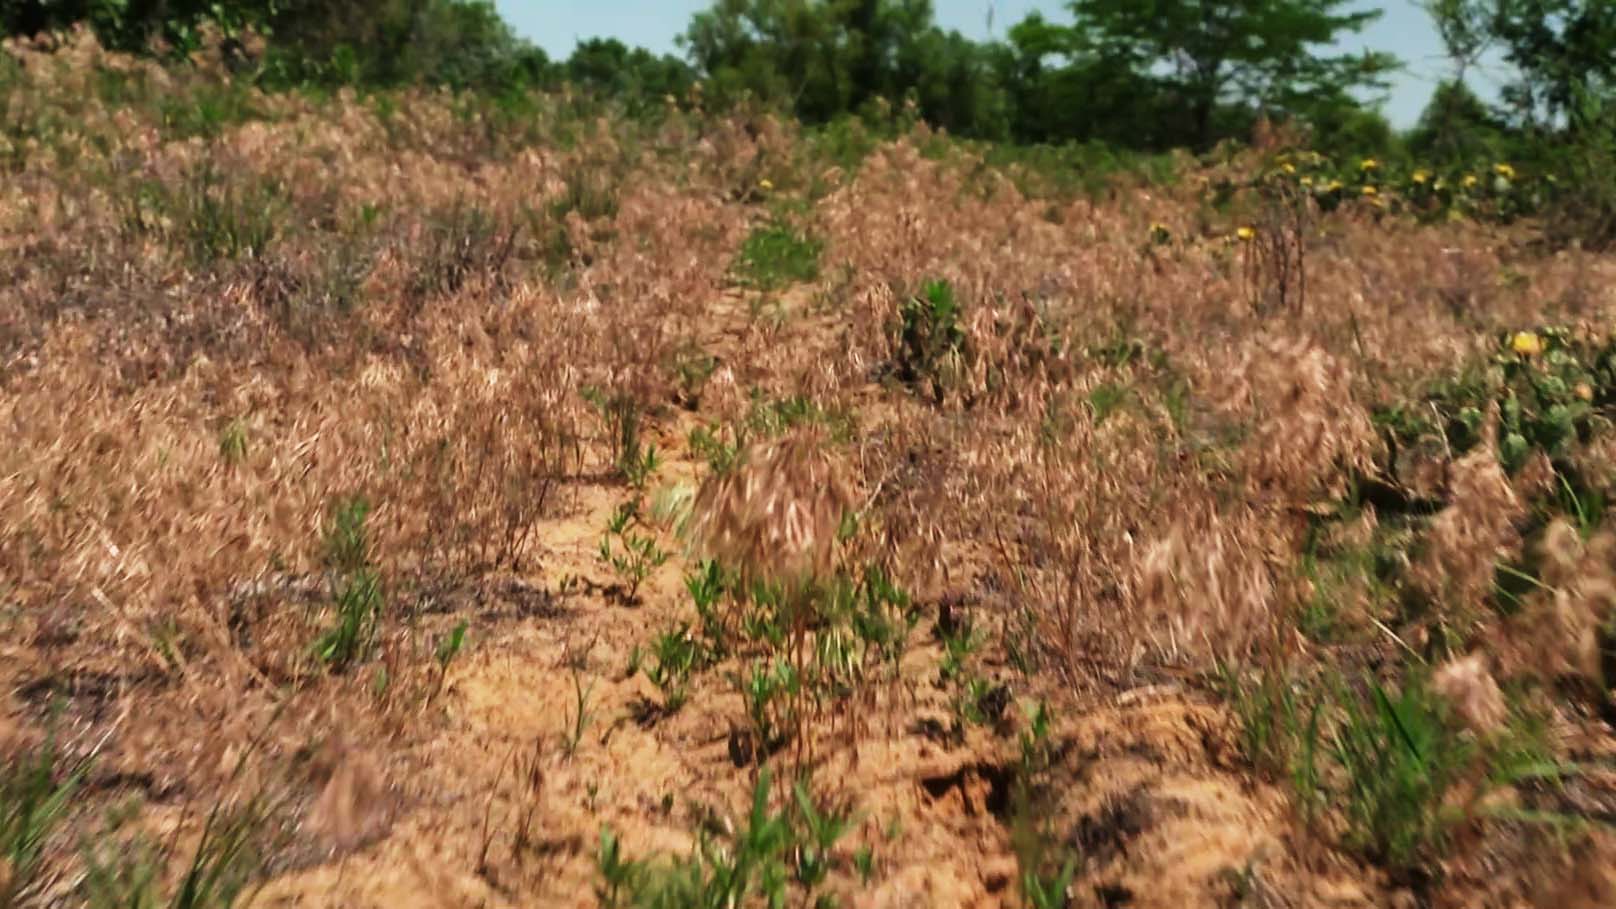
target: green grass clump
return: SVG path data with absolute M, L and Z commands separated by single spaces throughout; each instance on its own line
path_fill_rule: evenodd
M 1540 723 L 1526 712 L 1514 709 L 1502 727 L 1481 733 L 1464 726 L 1430 685 L 1423 670 L 1410 667 L 1397 687 L 1370 678 L 1353 685 L 1338 678 L 1300 679 L 1270 668 L 1251 680 L 1226 672 L 1225 681 L 1241 725 L 1242 745 L 1248 758 L 1265 772 L 1288 777 L 1300 809 L 1310 822 L 1329 809 L 1341 813 L 1343 844 L 1400 876 L 1417 876 L 1436 872 L 1447 850 L 1451 830 L 1474 815 L 1451 798 L 1463 783 L 1475 783 L 1481 792 L 1513 785 L 1527 776 L 1559 767 L 1548 760 Z
M 18 756 L 15 761 L 0 769 L 0 869 L 10 873 L 0 876 L 0 906 L 19 905 L 33 890 L 48 841 L 67 813 L 83 779 L 84 768 L 65 768 L 53 742 L 48 742 Z
M 823 245 L 821 241 L 784 223 L 773 221 L 753 230 L 744 241 L 734 266 L 737 277 L 746 285 L 765 291 L 777 290 L 795 284 L 815 280 L 819 274 L 819 259 Z
M 186 859 L 185 870 L 172 890 L 164 887 L 164 871 L 176 856 L 173 842 L 157 847 L 140 837 L 125 843 L 110 835 L 101 843 L 86 850 L 83 888 L 86 905 L 93 909 L 223 909 L 250 902 L 253 891 L 280 845 L 272 820 L 280 806 L 262 793 L 235 807 L 217 801 L 205 820 L 198 843 Z
M 335 623 L 317 638 L 313 646 L 314 654 L 322 664 L 339 671 L 367 655 L 375 639 L 384 602 L 380 576 L 371 561 L 366 523 L 372 507 L 363 497 L 356 496 L 338 502 L 326 533 L 325 546 L 331 578 L 331 589 L 336 615 Z

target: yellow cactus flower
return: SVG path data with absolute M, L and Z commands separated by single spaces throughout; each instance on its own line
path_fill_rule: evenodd
M 1241 226 L 1236 230 L 1236 235 L 1241 242 L 1248 242 L 1254 239 L 1256 235 L 1255 229 L 1250 226 Z
M 1521 331 L 1514 335 L 1511 342 L 1511 349 L 1516 353 L 1524 357 L 1534 356 L 1542 353 L 1543 348 L 1541 339 L 1535 333 L 1528 331 Z
M 1514 168 L 1509 164 L 1505 162 L 1501 162 L 1494 165 L 1494 174 L 1507 180 L 1513 180 L 1516 175 Z

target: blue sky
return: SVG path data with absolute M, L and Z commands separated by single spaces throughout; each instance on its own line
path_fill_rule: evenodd
M 673 38 L 683 30 L 694 12 L 710 5 L 706 0 L 495 0 L 500 11 L 519 33 L 545 49 L 552 57 L 566 57 L 580 38 L 610 36 L 660 52 L 677 52 Z M 1411 0 L 1392 0 L 1379 5 L 1385 14 L 1365 32 L 1343 45 L 1349 49 L 1368 47 L 1391 52 L 1402 59 L 1406 70 L 1395 78 L 1383 110 L 1399 128 L 1412 125 L 1446 67 L 1438 39 L 1426 14 Z M 987 36 L 989 0 L 933 0 L 939 24 L 977 38 Z M 992 0 L 994 34 L 1002 36 L 1006 28 L 1033 10 L 1042 10 L 1051 20 L 1064 21 L 1063 4 L 1057 0 Z M 1484 76 L 1475 87 L 1486 93 L 1487 85 Z

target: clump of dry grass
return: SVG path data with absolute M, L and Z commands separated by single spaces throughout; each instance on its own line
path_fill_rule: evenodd
M 1489 670 L 1487 657 L 1479 652 L 1451 661 L 1438 669 L 1432 678 L 1432 691 L 1449 700 L 1458 716 L 1472 729 L 1483 734 L 1494 732 L 1502 727 L 1507 718 L 1507 708 L 1499 685 Z
M 824 430 L 805 426 L 743 452 L 736 469 L 707 477 L 694 501 L 690 532 L 710 556 L 740 572 L 746 580 L 795 588 L 813 580 L 827 578 L 836 559 L 840 530 L 855 504 L 844 470 L 827 448 Z
M 1600 635 L 1616 615 L 1616 537 L 1603 530 L 1585 541 L 1567 521 L 1554 521 L 1544 530 L 1537 544 L 1542 587 L 1528 597 L 1519 616 L 1501 631 L 1499 643 L 1512 674 L 1543 678 L 1572 677 L 1596 687 L 1609 684 L 1602 667 Z
M 1341 211 L 1284 234 L 1306 259 L 1305 294 L 1255 312 L 1232 230 L 1193 187 L 1120 185 L 1103 198 L 1032 199 L 978 160 L 920 129 L 833 173 L 789 123 L 674 110 L 653 124 L 575 118 L 569 98 L 541 98 L 523 121 L 435 92 L 323 99 L 245 93 L 248 114 L 186 125 L 163 119 L 161 103 L 227 89 L 206 69 L 168 70 L 103 53 L 80 35 L 55 53 L 9 45 L 23 72 L 12 110 L 30 129 L 0 136 L 0 271 L 18 304 L 0 311 L 0 567 L 17 657 L 0 668 L 7 692 L 65 690 L 78 741 L 104 741 L 108 764 L 191 801 L 220 786 L 227 757 L 283 704 L 272 753 L 285 759 L 339 720 L 382 752 L 438 723 L 427 642 L 451 600 L 497 572 L 536 576 L 558 559 L 547 529 L 574 512 L 622 436 L 588 411 L 585 388 L 633 413 L 637 431 L 660 442 L 698 420 L 741 421 L 754 396 L 805 395 L 822 408 L 859 412 L 854 438 L 835 441 L 813 424 L 751 444 L 733 469 L 704 479 L 691 527 L 706 552 L 751 580 L 798 588 L 866 561 L 879 564 L 922 605 L 979 601 L 983 628 L 1026 632 L 1022 655 L 1072 687 L 1127 685 L 1165 670 L 1189 679 L 1219 662 L 1338 658 L 1290 622 L 1313 594 L 1307 561 L 1325 551 L 1371 552 L 1396 531 L 1419 540 L 1383 560 L 1432 605 L 1419 616 L 1380 580 L 1354 576 L 1351 618 L 1384 625 L 1341 651 L 1343 660 L 1447 659 L 1409 625 L 1452 624 L 1455 653 L 1492 643 L 1497 665 L 1462 656 L 1439 671 L 1435 685 L 1478 730 L 1497 726 L 1501 691 L 1537 676 L 1599 677 L 1599 637 L 1616 607 L 1610 536 L 1552 524 L 1540 534 L 1541 587 L 1512 621 L 1487 610 L 1498 562 L 1518 557 L 1554 466 L 1540 458 L 1509 477 L 1488 446 L 1456 459 L 1440 445 L 1419 452 L 1418 497 L 1436 512 L 1353 499 L 1354 481 L 1383 472 L 1389 454 L 1370 414 L 1495 349 L 1497 334 L 1569 312 L 1594 324 L 1610 315 L 1611 264 L 1578 256 L 1535 260 L 1508 252 L 1510 235 L 1464 224 L 1425 228 Z M 320 539 L 332 502 L 359 493 L 372 502 L 370 550 L 389 595 L 372 666 L 344 675 L 315 671 L 308 645 L 328 615 Z M 746 321 L 728 269 L 760 207 L 789 193 L 825 249 L 818 281 L 786 292 L 779 319 Z M 904 353 L 903 321 L 930 284 L 959 304 L 933 396 L 885 382 Z M 315 779 L 315 826 L 339 845 L 362 840 L 375 777 L 338 750 Z M 682 385 L 689 359 L 712 357 L 701 395 Z M 123 103 L 90 90 L 109 72 L 128 80 Z M 1593 439 L 1572 460 L 1599 469 L 1603 448 Z M 42 703 L 13 698 L 16 717 L 41 716 Z M 1171 245 L 1146 244 L 1156 222 L 1170 227 Z
M 1518 549 L 1521 541 L 1515 524 L 1524 516 L 1524 505 L 1505 473 L 1492 446 L 1484 445 L 1452 463 L 1449 473 L 1449 505 L 1433 518 L 1428 538 L 1430 542 L 1416 568 L 1418 577 L 1432 595 L 1462 611 L 1472 608 L 1493 588 L 1495 565 Z

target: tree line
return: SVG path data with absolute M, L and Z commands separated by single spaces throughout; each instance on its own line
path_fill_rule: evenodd
M 682 56 L 652 53 L 609 38 L 582 41 L 567 59 L 555 60 L 514 34 L 488 0 L 0 0 L 0 28 L 8 35 L 31 34 L 85 22 L 112 49 L 183 56 L 198 45 L 206 29 L 262 36 L 264 52 L 241 63 L 244 75 L 272 88 L 323 82 L 382 86 L 424 82 L 468 90 L 502 91 L 570 87 L 643 108 L 699 91 L 705 105 L 758 104 L 788 112 L 809 125 L 909 104 L 921 118 L 958 136 L 1021 143 L 1096 142 L 1131 150 L 1205 149 L 1224 139 L 1248 137 L 1259 118 L 1305 125 L 1317 147 L 1372 155 L 1401 143 L 1412 152 L 1437 162 L 1543 148 L 1547 137 L 1609 129 L 1616 92 L 1616 4 L 1605 0 L 1424 0 L 1452 64 L 1419 124 L 1399 138 L 1371 103 L 1400 63 L 1386 52 L 1334 52 L 1337 41 L 1360 32 L 1381 14 L 1350 0 L 1069 0 L 1062 22 L 1034 14 L 1006 29 L 1004 39 L 978 42 L 937 24 L 930 0 L 718 0 L 694 16 L 678 40 Z M 1483 58 L 1504 60 L 1510 73 L 1500 101 L 1486 104 L 1468 86 Z

